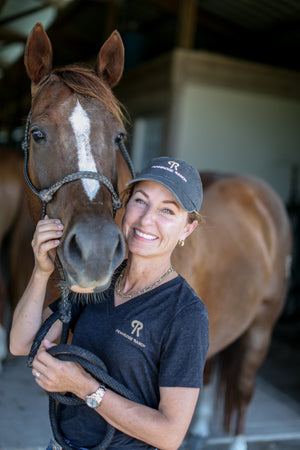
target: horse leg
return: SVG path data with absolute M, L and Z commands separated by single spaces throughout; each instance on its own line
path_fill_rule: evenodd
M 190 428 L 190 431 L 193 436 L 205 439 L 209 436 L 210 432 L 211 421 L 213 416 L 214 404 L 214 388 L 213 383 L 208 383 L 210 384 L 204 386 L 201 390 Z
M 268 350 L 271 338 L 273 327 L 281 309 L 281 303 L 274 305 L 274 301 L 269 300 L 265 300 L 261 305 L 255 318 L 248 329 L 240 339 L 240 343 L 242 350 L 242 361 L 237 386 L 238 405 L 236 422 L 235 435 L 234 440 L 229 450 L 243 450 L 247 449 L 247 444 L 244 435 L 245 425 L 248 408 L 253 394 L 255 383 L 255 377 L 258 370 L 265 358 Z
M 210 433 L 211 422 L 214 412 L 215 387 L 213 378 L 214 360 L 211 359 L 206 362 L 204 373 L 204 384 L 201 390 L 189 430 L 190 437 L 188 442 L 190 450 L 202 448 Z

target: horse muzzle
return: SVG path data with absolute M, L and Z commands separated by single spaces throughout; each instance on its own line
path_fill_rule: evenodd
M 70 289 L 75 292 L 88 293 L 103 291 L 109 287 L 113 273 L 123 260 L 125 256 L 125 245 L 123 236 L 118 226 L 112 221 L 99 219 L 99 217 L 94 217 L 85 222 L 77 222 L 64 232 L 64 237 L 58 250 L 58 256 L 64 272 L 66 282 Z

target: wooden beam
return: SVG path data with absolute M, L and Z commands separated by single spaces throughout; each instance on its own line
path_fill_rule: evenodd
M 117 22 L 117 18 L 119 11 L 119 4 L 118 0 L 111 0 L 108 5 L 107 15 L 106 19 L 105 34 L 104 33 L 105 38 L 109 36 L 113 31 L 116 27 Z
M 196 11 L 197 19 L 197 23 L 199 27 L 202 27 L 220 35 L 221 34 L 234 39 L 238 39 L 241 32 L 245 31 L 239 26 L 227 21 L 208 11 L 201 7 L 201 2 Z M 170 14 L 178 15 L 179 5 L 185 3 L 185 0 L 144 0 L 148 3 L 152 4 L 158 7 L 163 11 Z
M 178 15 L 178 30 L 176 42 L 179 47 L 186 48 L 193 48 L 194 46 L 196 32 L 198 11 L 197 4 L 197 0 L 180 0 L 179 4 Z
M 1 12 L 4 7 L 7 0 L 0 0 L 0 15 L 1 13 Z
M 27 38 L 22 34 L 12 30 L 6 27 L 2 26 L 0 28 L 0 39 L 2 42 L 3 40 L 5 44 L 12 43 L 16 43 L 20 42 L 25 43 Z
M 149 3 L 152 4 L 157 7 L 158 7 L 162 10 L 168 13 L 175 14 L 177 14 L 178 6 L 180 0 L 146 0 L 148 4 Z

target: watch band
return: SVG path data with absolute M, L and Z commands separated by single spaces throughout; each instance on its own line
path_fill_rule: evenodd
M 99 407 L 101 403 L 105 393 L 107 389 L 106 388 L 104 385 L 100 385 L 96 391 L 91 394 L 87 395 L 85 399 L 86 404 L 91 408 L 95 408 Z

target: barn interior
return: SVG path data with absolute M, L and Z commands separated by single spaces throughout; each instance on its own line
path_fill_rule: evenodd
M 124 75 L 115 93 L 125 105 L 131 118 L 128 131 L 128 147 L 137 169 L 141 168 L 150 152 L 155 156 L 165 153 L 186 159 L 199 167 L 211 170 L 231 170 L 251 173 L 268 181 L 282 198 L 290 216 L 294 236 L 290 286 L 285 306 L 275 328 L 269 353 L 260 371 L 260 376 L 286 395 L 290 396 L 300 409 L 300 364 L 299 355 L 300 333 L 300 195 L 299 190 L 300 142 L 300 4 L 298 0 L 90 0 L 0 0 L 0 146 L 15 147 L 20 153 L 26 118 L 30 105 L 30 83 L 24 67 L 23 57 L 27 37 L 36 21 L 42 22 L 52 42 L 55 68 L 78 61 L 92 66 L 100 47 L 115 28 L 120 32 L 125 48 L 125 64 Z M 191 125 L 189 111 L 195 111 L 196 117 L 203 119 L 203 127 L 195 130 L 196 125 Z M 239 134 L 234 130 L 237 119 L 241 130 Z M 203 147 L 208 149 L 210 154 L 202 156 Z M 289 443 L 274 448 L 288 449 Z M 232 107 L 232 117 L 225 120 L 224 116 L 229 115 Z M 186 151 L 196 143 L 197 149 Z M 182 115 L 177 117 L 178 104 Z
M 126 53 L 125 73 L 130 70 L 156 58 L 178 47 L 197 50 L 203 50 L 236 58 L 291 70 L 298 71 L 300 66 L 299 58 L 300 38 L 299 24 L 300 16 L 300 4 L 295 0 L 257 2 L 253 0 L 228 0 L 221 2 L 214 0 L 83 0 L 0 0 L 0 47 L 1 135 L 1 142 L 16 141 L 17 128 L 21 126 L 20 122 L 26 115 L 30 104 L 28 95 L 29 81 L 24 70 L 23 57 L 26 39 L 34 24 L 39 20 L 44 24 L 51 40 L 55 57 L 54 62 L 56 67 L 77 61 L 92 62 L 101 44 L 114 29 L 118 29 L 123 39 Z

